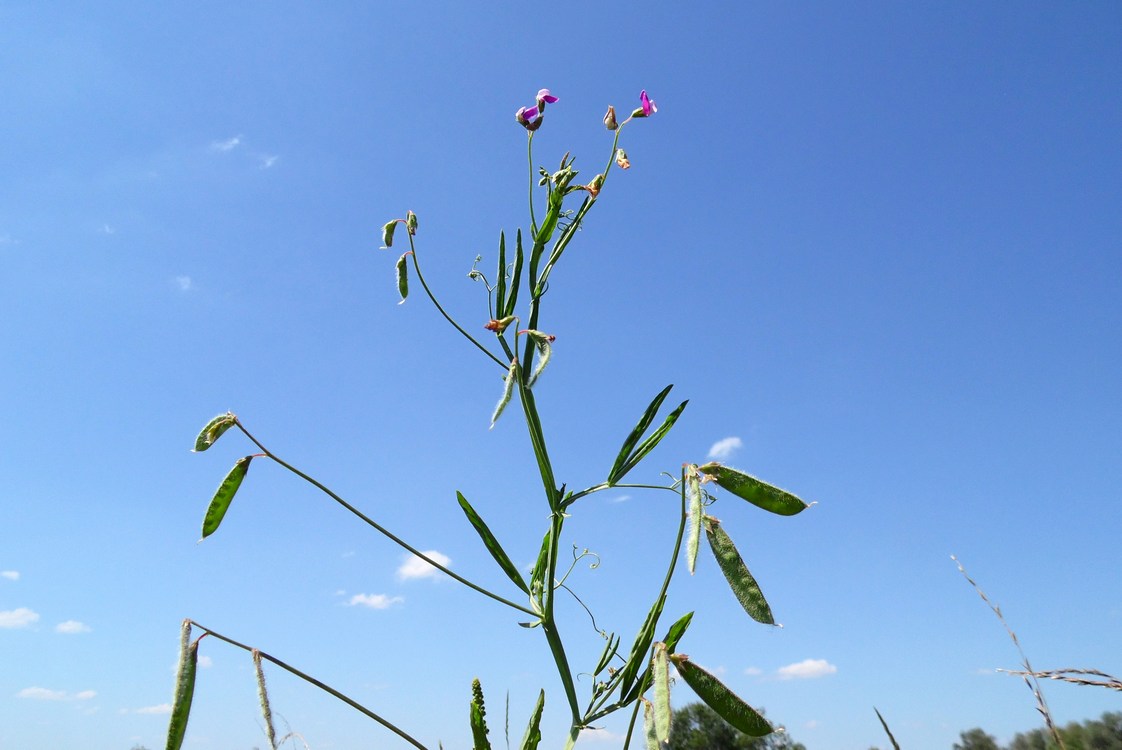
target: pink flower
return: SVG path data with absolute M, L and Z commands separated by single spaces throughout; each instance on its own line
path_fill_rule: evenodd
M 546 104 L 556 103 L 559 99 L 551 94 L 549 90 L 544 88 L 539 90 L 536 97 L 536 106 L 529 108 L 520 108 L 516 113 L 516 121 L 529 131 L 535 131 L 541 124 Z
M 632 113 L 631 117 L 635 118 L 642 117 L 648 117 L 658 111 L 655 102 L 648 97 L 647 93 L 644 89 L 640 94 L 641 106 Z

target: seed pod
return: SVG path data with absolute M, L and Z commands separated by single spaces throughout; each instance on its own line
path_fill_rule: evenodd
M 228 412 L 215 417 L 207 423 L 197 437 L 193 451 L 196 452 L 203 452 L 216 442 L 220 436 L 231 427 L 236 424 L 236 417 L 232 412 Z
M 763 509 L 781 515 L 795 515 L 810 506 L 794 495 L 740 471 L 712 462 L 699 467 L 699 471 L 709 476 L 721 487 Z
M 504 380 L 503 390 L 499 401 L 496 406 L 491 419 L 491 423 L 489 429 L 492 429 L 504 410 L 511 398 L 515 382 L 519 372 L 519 367 L 517 359 L 513 359 L 509 367 L 508 372 Z
M 406 299 L 409 292 L 406 256 L 410 253 L 404 253 L 398 260 L 395 267 L 397 288 L 401 299 L 399 304 L 402 304 Z
M 653 673 L 654 689 L 654 719 L 656 735 L 659 742 L 664 744 L 669 742 L 671 717 L 668 659 L 666 643 L 658 643 L 654 644 L 651 669 Z
M 694 574 L 699 546 L 703 509 L 700 476 L 695 465 L 690 465 L 686 471 L 686 485 L 690 508 L 689 513 L 690 522 L 687 543 L 687 563 L 690 574 Z
M 258 649 L 253 649 L 251 653 L 255 669 L 257 680 L 259 700 L 262 712 L 267 737 L 272 750 L 276 750 L 277 746 L 275 729 L 273 723 L 272 715 L 266 687 L 265 677 L 263 672 L 261 654 Z
M 731 539 L 721 526 L 718 520 L 706 515 L 704 521 L 708 541 L 720 568 L 734 594 L 745 610 L 753 619 L 764 624 L 775 624 L 771 610 L 757 583 L 746 566 Z
M 177 672 L 175 692 L 168 729 L 166 750 L 181 750 L 189 717 L 196 678 L 198 641 L 190 642 L 191 628 L 190 620 L 184 620 L 181 629 L 180 657 Z
M 640 699 L 643 705 L 644 727 L 644 737 L 647 750 L 665 750 L 658 738 L 656 729 L 655 712 L 653 705 L 647 698 L 643 697 Z
M 688 655 L 680 654 L 669 655 L 670 661 L 674 663 L 678 673 L 699 698 L 722 717 L 728 723 L 746 734 L 756 737 L 766 736 L 774 731 L 770 724 L 754 709 L 733 693 L 713 675 L 689 661 Z
M 225 478 L 216 492 L 206 512 L 202 527 L 202 538 L 206 538 L 217 530 L 248 470 L 250 462 L 255 456 L 249 455 L 238 460 Z
M 387 249 L 392 247 L 395 230 L 399 220 L 394 219 L 383 226 L 383 249 Z

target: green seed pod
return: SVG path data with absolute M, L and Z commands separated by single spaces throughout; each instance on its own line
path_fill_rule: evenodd
M 409 294 L 406 256 L 409 254 L 405 252 L 398 260 L 395 267 L 397 288 L 401 298 L 399 304 L 403 304 Z
M 202 527 L 202 538 L 206 538 L 217 530 L 227 511 L 248 470 L 250 462 L 255 457 L 251 455 L 238 460 L 225 478 L 216 492 L 206 512 Z
M 184 620 L 181 630 L 181 645 L 171 717 L 169 721 L 166 750 L 181 750 L 191 709 L 197 669 L 198 640 L 190 642 L 191 628 L 190 620 Z
M 514 385 L 520 369 L 516 358 L 511 363 L 504 381 L 503 391 L 493 413 L 489 429 L 493 428 L 511 398 Z
M 383 233 L 383 249 L 387 249 L 392 247 L 396 227 L 399 221 L 395 219 L 384 225 L 382 235 Z
M 669 680 L 668 657 L 666 644 L 660 642 L 654 644 L 651 666 L 654 685 L 654 720 L 657 740 L 661 743 L 668 744 L 671 725 L 671 713 Z
M 771 610 L 757 583 L 746 566 L 731 539 L 721 526 L 718 520 L 706 515 L 704 521 L 708 541 L 720 568 L 734 594 L 745 610 L 754 620 L 764 624 L 775 625 Z
M 766 736 L 774 731 L 770 724 L 754 709 L 733 693 L 713 675 L 689 661 L 688 655 L 680 654 L 672 654 L 669 658 L 674 664 L 679 675 L 703 702 L 715 711 L 728 723 L 746 734 L 756 737 Z
M 721 487 L 763 509 L 781 515 L 794 515 L 809 507 L 807 503 L 790 493 L 766 483 L 745 473 L 714 462 L 697 467 L 700 472 L 709 476 Z
M 696 560 L 698 552 L 702 521 L 703 507 L 700 477 L 696 465 L 689 465 L 686 471 L 686 484 L 690 510 L 689 514 L 690 522 L 687 543 L 687 559 L 688 569 L 691 575 L 695 573 Z
M 215 417 L 207 423 L 197 437 L 193 451 L 196 452 L 203 452 L 216 442 L 220 436 L 231 427 L 236 424 L 236 417 L 232 412 L 228 412 Z
M 655 711 L 652 703 L 644 697 L 640 698 L 643 706 L 644 726 L 644 737 L 647 750 L 665 750 L 658 738 L 655 723 Z
M 262 665 L 261 653 L 257 648 L 251 651 L 257 680 L 259 701 L 261 709 L 267 737 L 272 750 L 277 749 L 276 735 Z

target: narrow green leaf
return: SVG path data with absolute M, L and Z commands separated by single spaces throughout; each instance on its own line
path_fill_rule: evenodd
M 654 631 L 665 603 L 665 593 L 654 604 L 636 637 L 626 664 L 621 672 L 620 683 L 620 695 L 626 694 L 633 683 L 640 667 L 646 662 L 646 655 L 654 637 Z
M 166 750 L 180 750 L 184 739 L 190 713 L 196 679 L 198 640 L 190 641 L 191 624 L 189 620 L 184 620 L 181 630 L 181 646 L 176 681 L 176 685 L 167 737 Z
M 874 707 L 877 716 L 892 745 L 895 750 L 900 750 L 900 747 L 894 737 L 882 715 L 880 714 L 879 710 Z
M 523 264 L 523 254 L 521 229 L 516 232 L 516 250 L 511 281 L 507 295 L 506 310 L 501 310 L 498 317 L 503 317 L 514 314 L 521 280 L 521 275 Z
M 656 736 L 660 743 L 669 743 L 671 715 L 668 658 L 666 643 L 659 642 L 654 644 L 651 666 L 654 678 L 654 713 Z
M 669 629 L 663 641 L 666 645 L 668 652 L 672 653 L 676 648 L 681 638 L 685 633 L 691 623 L 694 612 L 691 611 L 677 620 Z
M 477 678 L 472 680 L 472 699 L 470 709 L 470 721 L 473 739 L 473 750 L 491 750 L 491 746 L 487 737 L 489 731 L 486 725 L 485 717 L 486 713 L 481 685 Z
M 219 486 L 206 512 L 202 526 L 202 538 L 206 538 L 217 530 L 225 515 L 248 470 L 250 463 L 254 456 L 250 455 L 238 460 Z
M 493 428 L 498 419 L 511 399 L 515 379 L 518 375 L 519 367 L 516 359 L 510 363 L 507 375 L 504 379 L 503 391 L 492 415 L 490 428 Z
M 509 578 L 523 591 L 529 595 L 530 590 L 523 578 L 487 525 L 461 493 L 457 491 L 457 497 L 460 506 L 492 556 Z
M 528 725 L 520 746 L 520 750 L 536 750 L 541 739 L 540 724 L 544 706 L 544 690 L 541 690 L 537 700 Z
M 688 400 L 682 402 L 664 421 L 662 425 L 641 444 L 635 450 L 625 463 L 615 481 L 617 481 L 632 470 L 643 458 L 655 448 L 668 433 L 688 404 Z
M 498 265 L 496 285 L 496 294 L 495 309 L 499 318 L 505 317 L 502 312 L 505 310 L 506 296 L 506 277 L 507 271 L 506 264 L 505 241 L 505 233 L 500 231 L 500 239 L 498 255 Z
M 687 540 L 687 562 L 689 573 L 694 575 L 701 531 L 703 508 L 700 476 L 695 465 L 691 465 L 687 468 L 686 475 L 687 493 L 689 497 L 690 508 L 689 513 L 690 522 Z
M 644 737 L 647 750 L 665 750 L 659 740 L 656 726 L 655 711 L 653 704 L 644 697 L 640 699 L 643 706 L 643 715 Z
M 408 278 L 406 257 L 409 253 L 404 253 L 398 260 L 395 267 L 397 287 L 401 298 L 399 304 L 403 304 L 409 294 L 408 283 Z
M 236 424 L 236 417 L 232 412 L 228 412 L 215 417 L 207 423 L 197 437 L 193 451 L 196 452 L 203 452 L 216 442 L 220 436 L 231 427 Z
M 746 566 L 731 539 L 721 526 L 718 520 L 706 514 L 704 521 L 707 538 L 719 566 L 737 599 L 748 614 L 755 620 L 764 624 L 775 624 L 771 610 L 758 585 Z
M 672 383 L 662 390 L 651 402 L 637 424 L 626 438 L 616 459 L 608 475 L 608 484 L 614 484 L 625 472 L 621 471 L 627 460 L 631 455 L 634 448 L 653 420 L 664 400 L 672 388 Z
M 610 663 L 618 651 L 621 640 L 618 635 L 611 633 L 608 638 L 604 649 L 593 671 L 593 677 L 598 676 Z
M 544 590 L 545 583 L 544 578 L 547 571 L 548 558 L 550 547 L 550 533 L 546 532 L 540 550 L 531 574 L 531 581 L 530 583 L 531 595 L 537 599 L 540 603 Z
M 794 495 L 740 471 L 712 462 L 699 467 L 699 471 L 710 476 L 719 486 L 761 508 L 776 514 L 788 516 L 796 514 L 810 506 Z
M 673 654 L 669 658 L 674 664 L 679 675 L 702 700 L 728 723 L 746 734 L 756 737 L 766 736 L 774 731 L 770 724 L 754 709 L 733 693 L 712 674 L 692 663 L 685 654 Z

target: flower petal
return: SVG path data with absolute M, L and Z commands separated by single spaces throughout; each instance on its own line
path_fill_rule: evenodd
M 549 89 L 544 88 L 538 91 L 537 98 L 538 100 L 543 101 L 547 103 L 554 103 L 558 101 L 558 97 L 552 95 Z
M 640 96 L 642 109 L 645 116 L 649 116 L 652 114 L 657 112 L 657 107 L 654 101 L 650 100 L 645 90 L 642 90 Z

